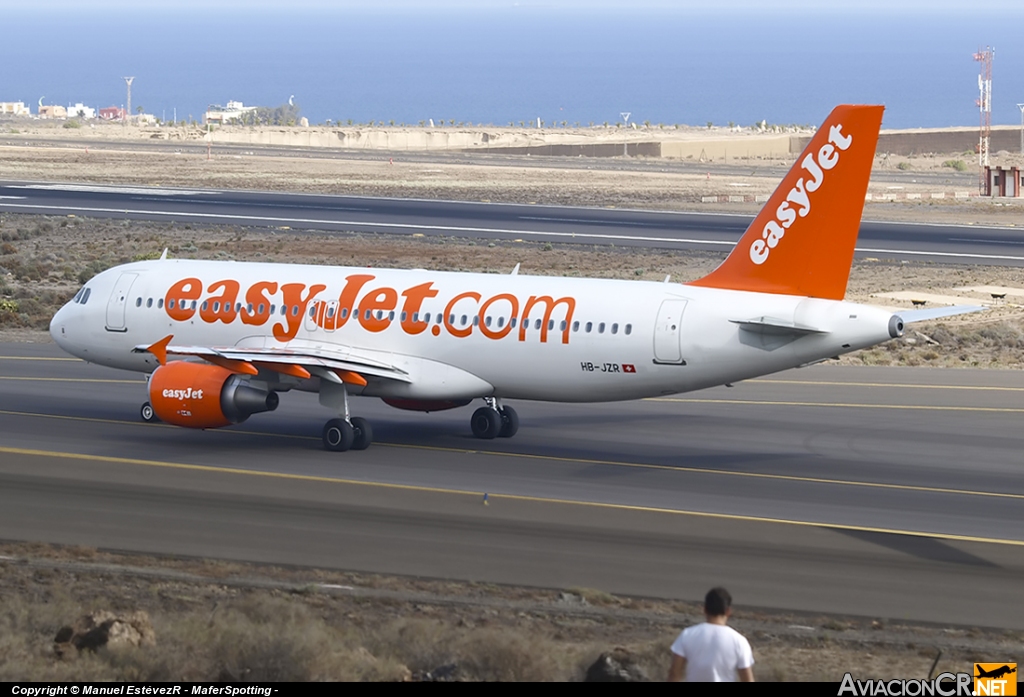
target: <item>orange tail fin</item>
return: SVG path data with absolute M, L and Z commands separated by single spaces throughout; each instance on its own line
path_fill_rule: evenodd
M 884 108 L 880 106 L 841 105 L 833 110 L 726 260 L 709 275 L 690 283 L 695 286 L 805 296 L 841 300 L 845 293 Z

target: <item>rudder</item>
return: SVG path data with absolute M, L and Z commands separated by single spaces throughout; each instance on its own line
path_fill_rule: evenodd
M 840 105 L 832 111 L 725 261 L 710 274 L 689 284 L 706 287 L 805 296 L 841 300 L 845 295 L 884 107 L 864 105 Z

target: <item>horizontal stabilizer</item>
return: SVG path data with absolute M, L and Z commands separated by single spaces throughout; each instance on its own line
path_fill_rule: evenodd
M 902 311 L 897 313 L 904 323 L 911 323 L 937 319 L 945 317 L 976 312 L 985 310 L 990 308 L 982 306 L 976 306 L 959 305 L 955 306 L 951 306 L 923 309 Z
M 829 333 L 828 330 L 802 325 L 776 318 L 763 316 L 758 318 L 743 320 L 730 320 L 731 322 L 739 325 L 742 329 L 760 334 L 786 336 L 801 336 L 811 334 L 820 334 Z

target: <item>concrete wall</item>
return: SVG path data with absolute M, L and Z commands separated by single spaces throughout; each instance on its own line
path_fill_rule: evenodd
M 966 152 L 975 153 L 979 140 L 978 127 L 953 129 L 906 131 L 884 131 L 880 134 L 877 149 L 877 153 L 907 156 L 925 154 L 958 154 Z M 1003 150 L 1013 153 L 1020 153 L 1020 127 L 1006 126 L 993 127 L 990 140 L 990 152 L 994 153 Z M 793 154 L 798 154 L 810 139 L 809 136 L 797 139 L 801 142 Z

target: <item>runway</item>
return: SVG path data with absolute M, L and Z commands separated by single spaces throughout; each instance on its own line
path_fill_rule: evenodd
M 594 405 L 516 404 L 523 424 L 515 439 L 485 442 L 470 437 L 468 408 L 424 416 L 393 410 L 374 400 L 357 400 L 353 410 L 373 422 L 377 441 L 367 452 L 336 454 L 321 451 L 318 432 L 328 415 L 310 394 L 284 394 L 279 410 L 230 429 L 196 432 L 140 423 L 136 410 L 145 397 L 141 377 L 69 360 L 54 345 L 0 344 L 0 537 L 134 550 L 552 587 L 581 586 L 628 594 L 696 599 L 713 584 L 726 584 L 743 605 L 1020 629 L 1024 624 L 1020 579 L 1024 573 L 1024 432 L 1024 373 L 1009 371 L 818 367 L 672 398 Z
M 678 249 L 730 250 L 751 221 L 750 216 L 707 213 L 654 212 L 647 211 L 298 194 L 17 182 L 0 182 L 0 211 L 50 215 L 223 224 L 304 230 L 348 231 L 431 236 L 450 236 L 500 240 L 518 240 Z M 1024 240 L 1016 228 L 876 222 L 866 220 L 861 224 L 857 255 L 891 259 L 1024 266 Z

